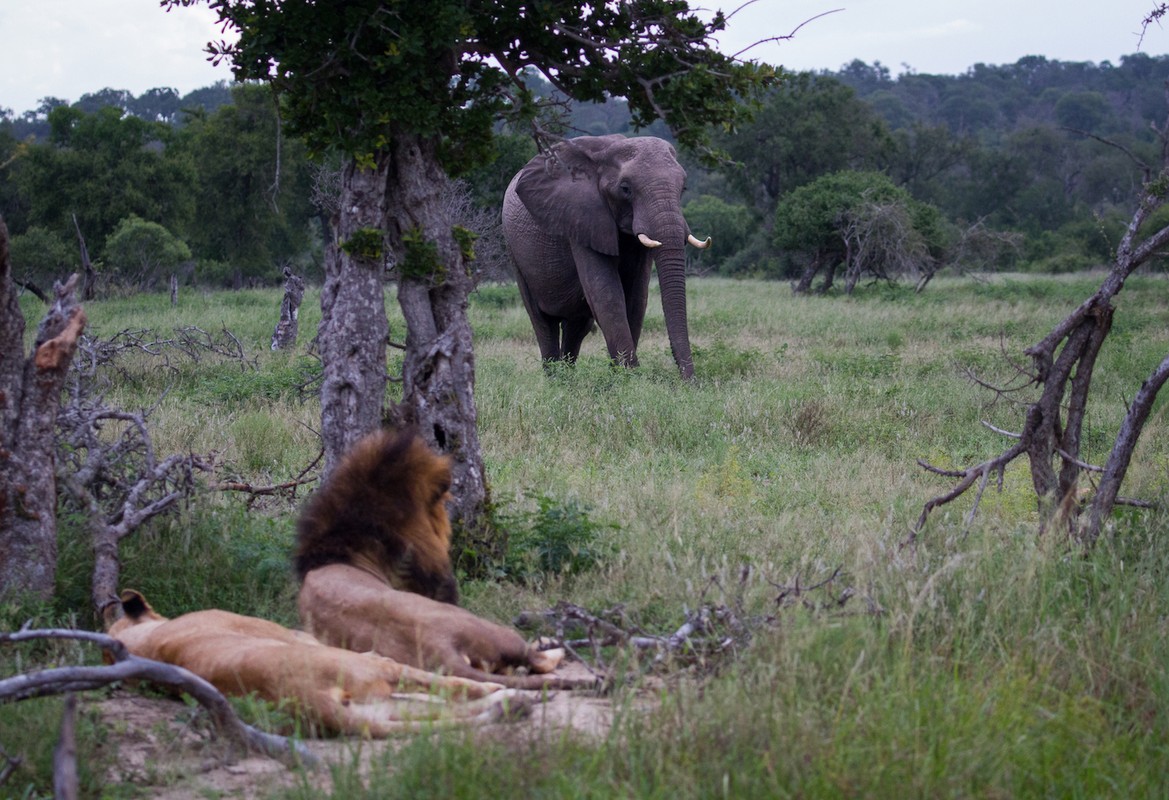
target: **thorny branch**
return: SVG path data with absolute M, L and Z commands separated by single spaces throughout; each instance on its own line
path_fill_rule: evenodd
M 606 655 L 606 647 L 654 653 L 647 665 L 649 669 L 685 667 L 714 670 L 747 647 L 757 633 L 777 624 L 783 611 L 799 607 L 812 611 L 840 611 L 857 592 L 849 585 L 834 594 L 835 585 L 844 577 L 840 567 L 821 580 L 807 585 L 797 573 L 790 585 L 766 581 L 777 592 L 772 613 L 752 614 L 746 612 L 744 598 L 751 576 L 751 569 L 745 565 L 739 569 L 737 584 L 728 592 L 716 574 L 712 575 L 700 592 L 695 609 L 684 609 L 682 623 L 670 633 L 650 633 L 629 619 L 623 604 L 596 613 L 564 600 L 543 612 L 525 612 L 514 621 L 518 628 L 536 632 L 551 638 L 556 646 L 562 646 L 598 675 L 613 668 Z M 880 606 L 869 597 L 866 613 L 881 614 Z M 723 602 L 710 602 L 706 595 L 716 590 L 723 596 Z
M 255 369 L 257 365 L 256 357 L 248 358 L 239 339 L 224 327 L 218 337 L 195 326 L 187 326 L 173 329 L 171 336 L 161 335 L 150 329 L 125 329 L 106 339 L 85 335 L 80 339 L 74 367 L 83 378 L 94 379 L 101 367 L 110 370 L 122 380 L 131 377 L 130 369 L 125 362 L 127 355 L 138 354 L 148 357 L 150 369 L 177 372 L 181 364 L 187 362 L 201 363 L 204 358 L 211 356 L 240 363 L 241 369 Z
M 99 645 L 110 662 L 103 666 L 75 666 L 52 668 L 0 679 L 0 703 L 101 688 L 117 682 L 132 680 L 148 680 L 188 694 L 206 710 L 216 730 L 247 750 L 271 757 L 290 765 L 316 766 L 319 762 L 315 755 L 300 742 L 258 730 L 240 720 L 229 701 L 207 681 L 183 668 L 132 655 L 121 642 L 105 634 L 65 629 L 23 629 L 17 632 L 0 633 L 0 644 L 50 638 L 86 641 Z

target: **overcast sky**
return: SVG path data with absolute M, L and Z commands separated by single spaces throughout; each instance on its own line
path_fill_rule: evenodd
M 756 41 L 795 33 L 789 41 L 762 44 L 747 52 L 746 56 L 798 70 L 837 69 L 854 59 L 882 63 L 896 75 L 908 69 L 919 73 L 960 74 L 976 63 L 1008 65 L 1029 54 L 1056 60 L 1119 63 L 1120 57 L 1139 51 L 1155 56 L 1169 52 L 1169 30 L 1154 26 L 1140 39 L 1141 21 L 1156 4 L 1151 0 L 816 0 L 755 0 L 735 14 L 720 38 L 723 52 L 734 53 Z M 71 102 L 103 88 L 124 89 L 137 95 L 153 87 L 172 87 L 182 94 L 232 77 L 225 65 L 211 67 L 202 48 L 220 35 L 211 12 L 202 6 L 165 12 L 156 0 L 0 0 L 0 105 L 20 113 L 37 107 L 41 98 L 52 96 Z M 690 6 L 734 8 L 739 1 L 697 0 Z

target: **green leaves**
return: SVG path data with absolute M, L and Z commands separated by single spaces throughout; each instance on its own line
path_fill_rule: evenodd
M 535 4 L 506 0 L 469 4 L 456 0 L 433 0 L 424 4 L 405 0 L 351 0 L 343 5 L 284 3 L 273 0 L 207 0 L 223 22 L 240 32 L 237 43 L 215 45 L 212 52 L 231 59 L 236 78 L 267 80 L 282 94 L 286 124 L 318 153 L 335 146 L 351 156 L 378 152 L 389 138 L 405 132 L 436 137 L 445 170 L 456 175 L 488 159 L 493 124 L 506 112 L 527 112 L 522 70 L 534 66 L 562 92 L 578 100 L 602 100 L 607 94 L 627 97 L 636 123 L 642 127 L 660 117 L 669 122 L 681 144 L 701 150 L 707 146 L 707 125 L 730 124 L 748 110 L 743 101 L 777 77 L 771 66 L 735 62 L 712 47 L 710 37 L 726 25 L 721 12 L 705 23 L 684 0 L 637 0 L 601 5 L 581 0 L 552 0 Z
M 340 244 L 341 249 L 356 258 L 371 261 L 380 261 L 384 256 L 384 247 L 383 234 L 380 230 L 373 228 L 362 228 L 357 230 L 345 241 Z

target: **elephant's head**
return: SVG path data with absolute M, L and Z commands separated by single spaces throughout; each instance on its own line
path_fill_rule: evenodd
M 686 174 L 672 145 L 660 138 L 612 136 L 580 137 L 559 143 L 544 156 L 534 159 L 517 178 L 516 193 L 540 226 L 605 255 L 619 257 L 624 264 L 644 257 L 650 249 L 656 266 L 669 341 L 682 377 L 693 377 L 693 364 L 688 335 L 686 299 L 685 246 L 707 247 L 710 240 L 700 241 L 693 236 L 680 209 Z

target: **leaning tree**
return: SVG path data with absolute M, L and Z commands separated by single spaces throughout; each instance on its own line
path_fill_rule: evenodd
M 453 516 L 465 529 L 478 527 L 488 498 L 476 426 L 472 340 L 466 312 L 474 234 L 455 224 L 443 207 L 443 186 L 451 177 L 490 158 L 493 125 L 504 115 L 532 116 L 533 96 L 524 85 L 524 75 L 533 67 L 566 96 L 590 102 L 624 95 L 639 126 L 663 117 L 683 146 L 702 146 L 709 122 L 732 126 L 743 110 L 742 101 L 775 74 L 769 67 L 738 61 L 716 51 L 713 38 L 727 23 L 721 11 L 703 19 L 683 0 L 627 0 L 610 3 L 561 0 L 533 3 L 516 0 L 351 0 L 343 4 L 247 0 L 161 0 L 165 8 L 207 3 L 239 38 L 208 45 L 213 59 L 230 61 L 236 78 L 265 80 L 279 95 L 285 130 L 302 138 L 314 153 L 339 152 L 346 158 L 321 302 L 319 345 L 323 363 L 322 422 L 327 472 L 353 442 L 382 423 L 385 392 L 387 327 L 383 292 L 387 263 L 396 272 L 397 296 L 407 324 L 402 404 L 391 414 L 396 421 L 413 424 L 430 443 L 454 457 Z
M 1097 541 L 1118 502 L 1140 502 L 1121 498 L 1119 492 L 1140 436 L 1158 394 L 1169 379 L 1169 355 L 1156 366 L 1135 393 L 1118 430 L 1109 457 L 1100 468 L 1082 460 L 1083 431 L 1095 367 L 1112 326 L 1116 299 L 1131 274 L 1169 246 L 1169 226 L 1148 230 L 1151 216 L 1169 201 L 1169 115 L 1160 127 L 1153 125 L 1162 145 L 1159 165 L 1141 164 L 1144 174 L 1141 197 L 1116 250 L 1112 265 L 1096 291 L 1068 314 L 1046 336 L 1026 349 L 1029 364 L 1020 370 L 1021 380 L 1011 387 L 991 387 L 1004 394 L 1034 392 L 1035 398 L 1026 403 L 1020 431 L 1004 432 L 1014 441 L 995 457 L 961 469 L 942 469 L 922 461 L 921 467 L 956 480 L 949 490 L 927 501 L 910 536 L 911 542 L 923 528 L 931 511 L 975 490 L 974 513 L 982 493 L 993 477 L 1001 481 L 1006 467 L 1018 458 L 1026 458 L 1040 513 L 1040 532 L 1060 525 L 1087 547 Z M 1095 475 L 1095 490 L 1086 495 L 1080 491 L 1084 475 Z

